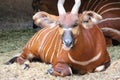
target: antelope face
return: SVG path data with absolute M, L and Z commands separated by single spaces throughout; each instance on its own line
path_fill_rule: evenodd
M 79 32 L 78 28 L 79 30 L 79 26 L 77 25 L 79 25 L 78 20 L 78 15 L 72 14 L 67 13 L 67 14 L 59 16 L 59 33 L 60 33 L 63 46 L 63 49 L 68 50 L 69 50 L 74 46 L 75 40 Z
M 65 1 L 66 0 L 58 0 L 58 5 L 57 3 L 58 8 L 59 18 L 59 29 L 60 27 L 59 31 L 61 36 L 61 38 L 63 45 L 63 49 L 65 50 L 69 50 L 74 46 L 75 38 L 77 35 L 79 30 L 78 29 L 78 13 L 81 2 L 80 0 L 75 0 L 75 3 L 70 13 L 66 13 L 65 9 L 64 9 L 63 5 Z

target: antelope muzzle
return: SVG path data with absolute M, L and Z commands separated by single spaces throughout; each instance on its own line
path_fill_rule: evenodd
M 65 50 L 69 50 L 73 47 L 74 43 L 74 39 L 72 31 L 66 30 L 65 30 L 62 36 L 63 49 Z

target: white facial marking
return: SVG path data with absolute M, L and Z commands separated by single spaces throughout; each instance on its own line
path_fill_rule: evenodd
M 67 51 L 69 51 L 71 49 L 71 45 L 70 47 L 65 46 L 67 45 L 62 44 L 62 48 Z
M 63 28 L 64 31 L 72 31 L 72 28 Z
M 68 53 L 68 56 L 71 61 L 72 62 L 76 64 L 78 64 L 84 66 L 85 66 L 93 62 L 98 60 L 100 58 L 101 54 L 101 52 L 98 53 L 98 54 L 91 59 L 87 61 L 78 61 L 72 58 L 73 57 L 69 54 L 71 53 Z

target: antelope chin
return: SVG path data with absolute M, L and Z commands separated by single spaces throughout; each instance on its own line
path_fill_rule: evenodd
M 72 44 L 70 47 L 65 46 L 67 45 L 62 44 L 62 48 L 67 51 L 68 51 L 72 48 Z

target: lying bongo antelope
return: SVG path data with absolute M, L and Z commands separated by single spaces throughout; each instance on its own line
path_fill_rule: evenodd
M 26 60 L 30 60 L 33 58 L 38 58 L 42 61 L 46 63 L 50 63 L 52 64 L 52 68 L 48 70 L 49 73 L 56 76 L 66 76 L 70 75 L 74 72 L 79 72 L 82 74 L 84 74 L 90 72 L 101 71 L 106 69 L 110 64 L 110 58 L 106 48 L 105 40 L 103 34 L 97 25 L 96 25 L 98 21 L 102 19 L 102 17 L 96 13 L 92 12 L 90 12 L 87 15 L 85 11 L 83 14 L 78 14 L 79 7 L 81 3 L 80 0 L 75 0 L 75 3 L 70 13 L 66 13 L 66 12 L 63 6 L 65 0 L 58 0 L 58 8 L 59 16 L 55 16 L 48 14 L 44 12 L 39 12 L 40 19 L 38 22 L 41 24 L 46 26 L 46 27 L 37 32 L 30 40 L 25 46 L 21 55 L 15 58 L 13 58 L 9 61 L 7 62 L 8 64 L 15 61 L 15 60 L 20 64 L 24 64 Z M 33 18 L 33 19 L 37 19 L 35 18 L 39 15 L 35 15 Z
M 102 21 L 98 24 L 97 24 L 102 30 L 105 37 L 107 46 L 116 45 L 120 44 L 120 0 L 81 0 L 81 6 L 79 10 L 79 13 L 81 13 L 85 11 L 90 11 L 90 10 L 95 12 L 99 14 L 103 17 Z M 59 0 L 51 0 L 53 1 L 47 0 L 37 0 L 37 3 L 36 1 L 35 3 L 36 0 L 33 0 L 33 5 L 34 3 L 36 7 L 33 7 L 36 9 L 41 11 L 45 11 L 46 12 L 54 15 L 58 15 L 57 6 L 56 8 L 57 2 Z M 66 10 L 66 11 L 70 11 L 74 3 L 74 0 L 65 0 L 64 6 Z M 36 11 L 34 10 L 32 11 L 36 13 Z M 42 26 L 37 26 L 40 27 Z M 39 6 L 39 10 L 38 8 Z

